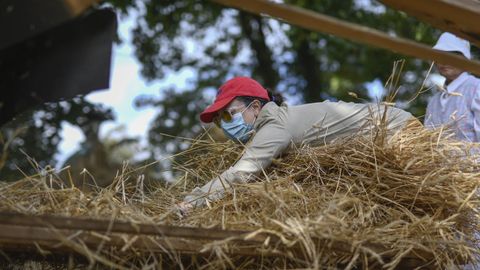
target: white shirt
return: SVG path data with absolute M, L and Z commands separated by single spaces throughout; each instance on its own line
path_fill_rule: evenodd
M 480 79 L 479 79 L 465 72 L 454 80 L 444 89 L 437 87 L 438 92 L 431 98 L 428 104 L 424 123 L 427 128 L 435 128 L 444 125 L 450 125 L 457 139 L 472 142 L 480 142 Z

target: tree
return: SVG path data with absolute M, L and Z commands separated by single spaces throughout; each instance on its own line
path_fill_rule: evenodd
M 58 151 L 58 145 L 62 139 L 59 133 L 63 121 L 69 122 L 73 125 L 80 127 L 85 134 L 94 134 L 101 122 L 115 119 L 111 109 L 99 104 L 94 104 L 86 101 L 84 97 L 77 97 L 70 100 L 62 101 L 58 102 L 46 103 L 22 114 L 13 121 L 2 127 L 0 138 L 0 145 L 2 149 L 2 163 L 0 163 L 0 180 L 17 180 L 40 172 L 48 166 L 55 167 L 55 155 Z M 96 126 L 91 124 L 96 122 Z
M 185 148 L 177 139 L 161 133 L 191 137 L 201 130 L 196 116 L 214 96 L 205 94 L 212 92 L 226 80 L 236 75 L 252 76 L 267 87 L 298 98 L 303 102 L 313 102 L 330 99 L 354 100 L 347 92 L 356 92 L 360 97 L 368 99 L 364 83 L 376 79 L 386 80 L 391 72 L 394 61 L 406 57 L 388 51 L 354 43 L 337 37 L 309 31 L 267 18 L 224 7 L 209 1 L 182 0 L 174 1 L 146 1 L 140 2 L 111 0 L 112 5 L 119 7 L 124 14 L 132 7 L 141 11 L 133 32 L 133 43 L 136 48 L 136 56 L 143 66 L 142 75 L 149 80 L 164 78 L 166 74 L 190 68 L 197 74 L 186 89 L 162 89 L 162 97 L 143 97 L 136 102 L 140 106 L 155 106 L 160 110 L 152 125 L 149 136 L 151 143 L 166 150 L 166 145 L 173 145 L 169 150 L 175 152 Z M 396 35 L 428 44 L 433 44 L 439 31 L 399 12 L 384 7 L 376 2 L 323 0 L 288 0 L 287 3 L 381 30 Z M 403 91 L 398 98 L 405 100 L 409 99 L 422 82 L 429 64 L 419 59 L 407 59 L 403 81 Z M 424 112 L 424 100 L 420 99 L 409 107 L 418 116 Z

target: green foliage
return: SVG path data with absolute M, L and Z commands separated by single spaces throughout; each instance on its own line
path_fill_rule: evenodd
M 74 125 L 80 127 L 87 137 L 96 136 L 98 124 L 107 120 L 113 120 L 114 116 L 110 109 L 98 104 L 94 104 L 87 101 L 82 97 L 78 97 L 73 99 L 66 101 L 48 103 L 26 112 L 17 117 L 15 120 L 2 127 L 0 135 L 0 145 L 4 162 L 0 163 L 0 180 L 16 180 L 38 173 L 45 167 L 55 165 L 54 157 L 58 150 L 58 145 L 62 139 L 59 133 L 61 129 L 62 120 Z M 92 124 L 97 122 L 97 126 Z
M 151 124 L 148 136 L 150 143 L 154 144 L 164 154 L 175 152 L 183 150 L 187 147 L 183 138 L 191 138 L 193 135 L 201 132 L 201 128 L 198 123 L 197 116 L 198 111 L 202 110 L 208 104 L 201 98 L 201 93 L 198 93 L 198 90 L 190 90 L 179 93 L 172 89 L 163 92 L 163 97 L 158 99 L 153 97 L 139 97 L 136 101 L 136 106 L 140 107 L 147 106 L 159 107 L 160 111 Z M 173 133 L 178 137 L 170 137 Z
M 389 51 L 366 45 L 358 44 L 329 35 L 314 33 L 292 27 L 288 34 L 291 40 L 297 40 L 292 48 L 300 54 L 312 51 L 308 58 L 321 59 L 308 68 L 298 69 L 303 66 L 299 56 L 291 69 L 296 75 L 301 77 L 314 69 L 315 73 L 308 76 L 317 78 L 319 73 L 325 94 L 342 100 L 355 101 L 347 95 L 348 91 L 355 92 L 365 99 L 365 88 L 363 83 L 377 79 L 385 82 L 391 74 L 393 63 L 400 59 L 406 59 L 406 63 L 403 69 L 404 75 L 401 81 L 402 89 L 397 98 L 401 101 L 410 99 L 419 88 L 425 77 L 430 63 L 418 59 L 414 59 Z M 394 35 L 430 45 L 434 44 L 440 32 L 426 24 L 419 22 L 414 18 L 392 9 L 386 8 L 373 0 L 368 8 L 358 6 L 359 1 L 350 0 L 342 1 L 295 1 L 287 1 L 293 5 L 300 6 L 347 21 L 375 29 Z M 424 95 L 405 107 L 417 116 L 422 116 L 427 102 Z M 313 102 L 318 94 L 312 93 L 311 89 L 319 89 L 320 84 L 312 80 L 307 80 L 312 84 L 302 91 L 306 94 L 305 102 Z
M 233 76 L 243 75 L 255 78 L 268 88 L 300 98 L 304 102 L 314 102 L 326 99 L 341 99 L 347 101 L 355 101 L 347 92 L 354 92 L 364 99 L 368 99 L 364 83 L 376 79 L 386 81 L 391 73 L 393 62 L 406 57 L 389 51 L 355 43 L 329 35 L 309 31 L 264 17 L 257 16 L 221 6 L 210 1 L 180 0 L 174 1 L 146 1 L 138 2 L 111 0 L 112 4 L 126 11 L 125 3 L 135 4 L 140 12 L 137 25 L 133 30 L 133 43 L 136 48 L 136 56 L 142 64 L 142 75 L 149 80 L 165 78 L 166 74 L 188 68 L 196 73 L 196 79 L 189 83 L 188 89 L 161 89 L 161 97 L 142 97 L 139 106 L 155 106 L 159 108 L 158 116 L 152 124 L 149 137 L 152 144 L 160 147 L 164 151 L 181 149 L 178 139 L 162 135 L 162 133 L 187 137 L 192 137 L 200 130 L 197 115 L 213 97 L 204 94 L 209 90 L 214 89 Z M 377 29 L 388 33 L 428 44 L 433 44 L 439 31 L 400 12 L 386 8 L 376 2 L 359 5 L 359 1 L 343 0 L 290 0 L 286 3 Z M 423 81 L 429 63 L 415 59 L 407 59 L 400 99 L 409 100 Z M 416 103 L 408 104 L 415 115 L 423 115 L 425 100 L 419 99 Z
M 392 71 L 393 62 L 406 57 L 388 51 L 355 43 L 329 35 L 309 31 L 272 19 L 258 16 L 225 7 L 209 1 L 188 0 L 166 1 L 109 0 L 108 2 L 124 16 L 132 12 L 139 15 L 136 25 L 132 31 L 136 57 L 142 64 L 142 75 L 149 80 L 163 79 L 169 74 L 190 70 L 194 75 L 185 88 L 173 87 L 160 90 L 160 96 L 144 96 L 136 99 L 137 107 L 154 106 L 159 112 L 150 126 L 149 141 L 153 145 L 151 157 L 179 151 L 188 146 L 180 137 L 192 138 L 202 130 L 197 114 L 212 101 L 216 89 L 226 80 L 234 76 L 250 76 L 261 82 L 266 87 L 294 97 L 302 102 L 314 102 L 326 99 L 341 99 L 347 101 L 357 101 L 347 93 L 354 92 L 362 99 L 368 99 L 364 83 L 377 79 L 386 81 Z M 59 132 L 63 120 L 81 128 L 89 140 L 98 140 L 98 125 L 105 120 L 114 119 L 110 109 L 77 98 L 70 101 L 50 103 L 19 116 L 17 120 L 2 128 L 0 146 L 3 150 L 0 159 L 0 179 L 19 179 L 23 174 L 16 168 L 22 168 L 24 174 L 29 175 L 48 165 L 52 165 L 61 138 Z M 400 12 L 383 7 L 375 1 L 363 6 L 353 0 L 288 0 L 284 3 L 304 8 L 377 29 L 395 35 L 432 45 L 440 32 Z M 409 100 L 423 81 L 429 63 L 407 57 L 399 100 Z M 407 104 L 409 110 L 418 116 L 424 114 L 425 96 L 413 103 Z M 29 160 L 27 154 L 34 159 Z

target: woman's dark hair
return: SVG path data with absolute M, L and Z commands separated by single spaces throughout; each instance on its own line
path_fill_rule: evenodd
M 261 102 L 262 106 L 266 104 L 268 101 L 264 99 L 256 97 L 246 96 L 238 96 L 240 97 L 236 97 L 241 101 L 247 106 L 252 102 L 255 100 L 259 100 Z M 267 89 L 268 94 L 270 101 L 275 102 L 279 107 L 284 101 L 284 99 L 282 95 L 278 93 L 275 93 L 270 90 Z

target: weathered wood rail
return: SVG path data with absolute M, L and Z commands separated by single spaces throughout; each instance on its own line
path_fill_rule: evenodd
M 46 251 L 56 253 L 74 253 L 85 256 L 95 254 L 94 250 L 106 248 L 114 249 L 121 254 L 130 251 L 154 253 L 207 255 L 212 252 L 207 246 L 217 241 L 223 241 L 228 240 L 228 253 L 233 255 L 258 257 L 281 256 L 287 250 L 293 254 L 303 254 L 300 246 L 286 247 L 276 236 L 264 234 L 254 234 L 250 231 L 230 230 L 225 230 L 213 228 L 204 228 L 184 227 L 149 224 L 141 224 L 122 221 L 69 217 L 47 216 L 31 216 L 14 213 L 0 213 L 0 250 L 19 252 L 32 251 L 41 253 Z M 424 251 L 413 251 L 402 260 L 402 268 L 406 267 L 422 265 L 433 260 L 432 254 Z M 342 253 L 349 253 L 352 247 L 350 243 L 330 243 L 328 247 Z M 388 248 L 372 245 L 368 247 L 379 253 L 387 261 L 391 258 Z M 326 242 L 318 241 L 319 245 L 326 245 Z

